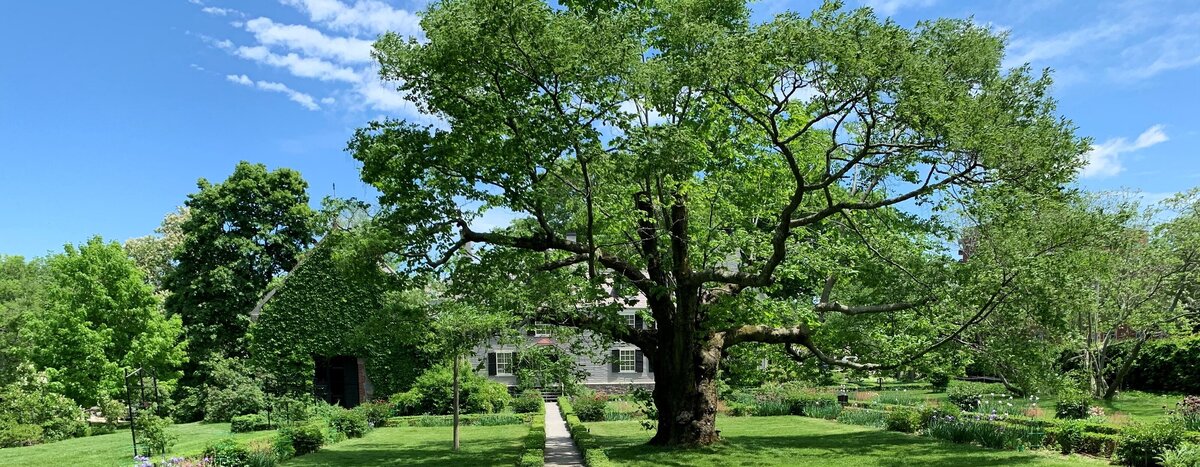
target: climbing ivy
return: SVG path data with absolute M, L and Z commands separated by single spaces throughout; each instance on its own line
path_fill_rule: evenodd
M 257 320 L 250 328 L 251 355 L 256 365 L 274 375 L 280 392 L 305 393 L 311 389 L 315 356 L 327 357 L 346 355 L 365 358 L 368 377 L 374 386 L 376 394 L 390 394 L 408 387 L 424 367 L 424 358 L 414 344 L 414 329 L 421 328 L 386 313 L 383 302 L 389 280 L 381 271 L 373 274 L 345 267 L 336 258 L 337 247 L 352 234 L 334 231 L 308 251 L 298 265 L 275 285 L 274 294 L 265 304 Z

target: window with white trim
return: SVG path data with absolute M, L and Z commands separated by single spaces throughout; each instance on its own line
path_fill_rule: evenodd
M 534 337 L 551 337 L 551 326 L 547 324 L 538 322 L 534 324 Z
M 631 373 L 636 372 L 636 350 L 627 350 L 621 349 L 619 353 L 620 360 L 619 371 L 623 373 Z
M 505 376 L 511 376 L 513 373 L 513 352 L 499 352 L 495 352 L 496 364 L 496 375 Z
M 626 314 L 625 316 L 628 326 L 632 328 L 636 328 L 636 313 L 629 313 L 631 314 Z

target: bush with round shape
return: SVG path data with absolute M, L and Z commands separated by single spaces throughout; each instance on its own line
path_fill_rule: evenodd
M 290 439 L 296 456 L 300 456 L 318 451 L 325 442 L 326 437 L 322 425 L 316 421 L 284 428 L 279 431 L 281 437 L 285 437 Z
M 582 395 L 572 398 L 571 402 L 579 419 L 584 422 L 604 421 L 605 411 L 608 398 L 602 394 L 592 394 Z
M 1061 419 L 1085 419 L 1089 417 L 1089 410 L 1091 406 L 1091 397 L 1087 394 L 1080 391 L 1067 391 L 1060 394 L 1056 404 L 1055 417 Z
M 542 396 L 537 390 L 526 390 L 518 397 L 513 401 L 513 411 L 519 413 L 532 413 L 540 411 L 544 403 Z
M 889 412 L 886 421 L 886 429 L 890 431 L 894 431 L 906 433 L 915 433 L 921 425 L 920 414 L 917 410 L 907 407 L 901 407 Z
M 938 371 L 930 374 L 929 380 L 932 388 L 938 391 L 944 391 L 948 388 L 951 378 L 950 374 L 942 371 Z
M 203 452 L 203 457 L 208 458 L 213 466 L 242 466 L 247 465 L 250 454 L 249 449 L 244 445 L 231 438 L 227 438 L 211 442 L 206 446 Z
M 386 419 L 393 415 L 393 405 L 386 401 L 371 401 L 357 406 L 354 410 L 362 412 L 370 426 L 375 427 L 383 426 Z
M 25 424 L 21 424 L 6 420 L 0 420 L 0 448 L 27 446 L 39 444 L 43 442 L 43 434 L 42 429 L 39 425 Z
M 335 432 L 343 434 L 348 438 L 359 438 L 365 435 L 370 429 L 366 415 L 363 411 L 342 409 L 334 413 L 329 419 L 329 425 Z
M 237 415 L 231 419 L 231 424 L 230 431 L 234 433 L 238 433 L 258 431 L 269 429 L 266 416 L 261 414 Z

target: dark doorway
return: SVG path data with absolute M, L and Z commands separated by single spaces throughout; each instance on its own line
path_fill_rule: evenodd
M 360 404 L 359 390 L 360 384 L 359 380 L 358 359 L 350 356 L 335 356 L 330 358 L 320 357 L 315 357 L 314 391 L 317 397 L 327 402 L 349 408 L 355 407 Z

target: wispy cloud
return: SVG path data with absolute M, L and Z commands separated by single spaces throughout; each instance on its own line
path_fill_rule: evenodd
M 351 3 L 337 0 L 279 0 L 282 4 L 294 7 L 309 18 L 310 24 L 286 24 L 265 16 L 230 22 L 234 27 L 243 29 L 253 35 L 253 43 L 235 43 L 229 40 L 200 36 L 208 43 L 237 57 L 284 71 L 293 78 L 319 80 L 335 87 L 330 93 L 340 98 L 328 97 L 320 101 L 324 106 L 339 103 L 348 108 L 369 108 L 377 111 L 401 113 L 410 118 L 422 118 L 415 105 L 398 92 L 392 83 L 382 83 L 378 76 L 378 68 L 371 56 L 373 40 L 380 32 L 391 31 L 420 38 L 419 18 L 409 11 L 395 8 L 378 0 L 357 0 Z M 316 106 L 317 101 L 287 94 L 305 107 Z M 267 89 L 254 82 L 254 86 L 283 93 L 283 89 Z M 209 8 L 200 0 L 191 0 L 196 4 Z
M 928 7 L 935 4 L 937 0 L 863 0 L 862 5 L 870 7 L 878 14 L 885 16 L 890 16 L 905 8 L 924 7 Z
M 1189 68 L 1200 65 L 1200 14 L 1177 16 L 1161 28 L 1161 32 L 1144 41 L 1129 46 L 1121 52 L 1122 64 L 1110 70 L 1118 79 L 1134 81 L 1149 78 L 1164 72 Z
M 309 110 L 319 110 L 320 107 L 312 96 L 302 92 L 297 91 L 281 83 L 265 81 L 260 80 L 256 81 L 243 74 L 241 75 L 226 75 L 226 79 L 231 82 L 246 86 L 251 87 L 270 92 L 276 92 L 284 94 L 291 100 L 299 104 Z
M 1064 32 L 1051 37 L 1033 40 L 1025 39 L 1014 40 L 1009 46 L 1004 62 L 1004 67 L 1013 67 L 1022 65 L 1026 63 L 1035 63 L 1064 56 L 1086 47 L 1095 47 L 1120 38 L 1134 29 L 1129 22 L 1091 25 L 1081 29 Z
M 1139 135 L 1132 143 L 1125 138 L 1114 138 L 1094 146 L 1085 154 L 1086 164 L 1080 173 L 1083 178 L 1099 178 L 1115 176 L 1125 170 L 1120 157 L 1124 154 L 1140 150 L 1169 140 L 1163 129 L 1163 125 L 1154 125 L 1149 128 Z
M 332 29 L 358 34 L 375 35 L 390 31 L 405 35 L 420 35 L 419 16 L 409 11 L 393 8 L 389 5 L 377 0 L 358 0 L 352 5 L 336 0 L 280 0 L 284 4 L 295 7 L 308 14 L 311 21 L 324 25 Z

